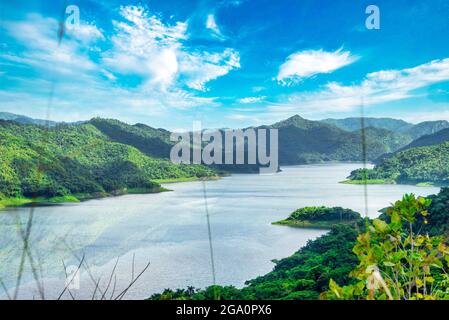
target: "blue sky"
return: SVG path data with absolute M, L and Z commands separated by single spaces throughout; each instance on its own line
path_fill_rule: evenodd
M 172 129 L 191 128 L 193 120 L 201 120 L 204 127 L 241 127 L 250 125 L 269 124 L 296 114 L 311 119 L 358 116 L 363 98 L 368 116 L 401 118 L 413 122 L 426 120 L 449 119 L 449 3 L 445 0 L 418 1 L 408 0 L 383 1 L 311 0 L 292 1 L 252 0 L 206 1 L 165 0 L 143 1 L 1 1 L 0 16 L 0 110 L 45 119 L 49 104 L 51 120 L 78 121 L 97 116 L 120 119 L 129 123 L 143 122 L 152 126 Z M 66 30 L 59 46 L 57 37 L 59 22 L 69 17 L 63 13 L 67 5 L 77 5 L 80 13 L 80 24 Z M 380 8 L 380 30 L 370 30 L 365 27 L 366 7 L 373 4 Z

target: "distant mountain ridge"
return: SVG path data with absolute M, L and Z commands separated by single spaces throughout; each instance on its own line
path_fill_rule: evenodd
M 409 123 L 405 121 L 391 118 L 372 118 L 368 117 L 364 119 L 365 128 L 371 127 L 389 130 L 398 133 L 409 136 L 413 140 L 417 139 L 422 136 L 432 134 L 444 129 L 449 128 L 449 122 L 444 120 L 432 121 L 426 121 L 416 124 Z M 361 117 L 351 117 L 353 118 L 335 119 L 327 119 L 321 120 L 321 122 L 334 125 L 346 131 L 356 131 L 361 129 Z
M 414 125 L 403 120 L 394 119 L 390 118 L 370 118 L 368 117 L 364 119 L 365 127 L 372 127 L 377 128 L 384 129 L 396 132 L 400 130 L 406 130 L 412 127 Z M 349 117 L 351 118 L 337 119 L 330 118 L 321 120 L 321 122 L 334 125 L 344 130 L 349 131 L 354 131 L 361 130 L 361 117 Z
M 316 121 L 305 119 L 298 115 L 289 118 L 270 125 L 265 125 L 257 128 L 271 128 L 279 130 L 279 164 L 286 165 L 313 163 L 329 161 L 362 161 L 362 136 L 360 128 L 361 123 L 360 118 L 334 119 L 327 119 L 320 121 Z M 413 142 L 413 137 L 430 132 L 435 132 L 449 125 L 448 121 L 439 121 L 425 122 L 414 125 L 401 120 L 386 118 L 365 118 L 365 124 L 367 159 L 371 161 L 388 155 L 402 149 Z M 164 129 L 157 129 L 144 124 L 138 124 L 130 125 L 118 120 L 110 119 L 95 118 L 81 123 L 92 125 L 112 141 L 134 147 L 144 154 L 150 157 L 168 159 L 172 147 L 174 143 L 170 141 L 170 132 Z M 34 119 L 9 113 L 0 113 L 0 117 L 20 123 L 30 123 L 42 125 L 44 120 Z M 227 166 L 229 171 L 246 171 L 255 172 L 254 168 L 236 166 Z M 227 169 L 223 166 L 218 166 L 222 171 Z M 53 127 L 61 123 L 53 122 Z

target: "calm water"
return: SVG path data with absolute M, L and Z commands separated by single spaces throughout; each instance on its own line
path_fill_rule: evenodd
M 64 273 L 63 260 L 67 266 L 76 265 L 83 253 L 89 269 L 88 273 L 84 268 L 80 278 L 80 289 L 71 292 L 79 298 L 90 298 L 94 289 L 92 278 L 101 278 L 103 291 L 107 284 L 111 271 L 118 258 L 116 293 L 130 281 L 134 256 L 136 274 L 150 260 L 151 266 L 127 294 L 126 298 L 140 299 L 167 288 L 176 288 L 189 286 L 203 287 L 213 284 L 202 182 L 190 182 L 166 185 L 174 192 L 142 195 L 131 195 L 57 206 L 35 208 L 31 235 L 31 250 L 48 299 L 58 296 L 64 286 Z M 288 167 L 283 168 L 283 172 L 273 175 L 235 175 L 216 181 L 205 182 L 211 226 L 217 283 L 243 286 L 244 281 L 269 272 L 273 266 L 271 260 L 289 256 L 308 241 L 322 235 L 323 231 L 274 226 L 269 223 L 285 218 L 296 208 L 311 205 L 342 206 L 363 212 L 363 186 L 338 184 L 354 169 L 359 168 L 361 164 L 328 164 Z M 0 276 L 9 288 L 14 288 L 19 264 L 22 242 L 18 233 L 18 223 L 25 224 L 30 213 L 30 208 L 7 209 L 0 212 Z M 372 185 L 368 187 L 369 196 L 368 203 L 370 216 L 375 217 L 380 209 L 400 198 L 405 192 L 423 195 L 437 193 L 439 189 L 399 185 Z M 39 297 L 27 259 L 19 297 L 24 298 Z

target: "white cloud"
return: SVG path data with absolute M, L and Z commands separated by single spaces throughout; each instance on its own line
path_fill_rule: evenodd
M 304 78 L 308 78 L 321 73 L 330 73 L 336 70 L 352 63 L 358 59 L 348 51 L 343 51 L 340 49 L 334 52 L 328 52 L 321 50 L 307 50 L 294 53 L 290 55 L 284 63 L 280 66 L 278 74 L 276 78 L 278 82 L 285 85 L 289 85 L 297 82 Z
M 417 90 L 436 83 L 449 80 L 449 58 L 436 60 L 412 68 L 408 68 L 400 70 L 384 70 L 367 74 L 360 84 L 347 86 L 334 82 L 329 83 L 321 90 L 310 92 L 295 93 L 282 99 L 276 104 L 269 107 L 268 111 L 273 113 L 290 114 L 295 113 L 314 114 L 328 112 L 341 112 L 350 111 L 360 106 L 361 102 L 368 106 L 401 100 L 418 96 Z
M 48 102 L 48 97 L 53 81 L 55 85 L 52 118 L 59 120 L 84 119 L 94 116 L 115 116 L 126 120 L 127 116 L 141 118 L 145 115 L 167 115 L 176 110 L 198 107 L 216 107 L 218 104 L 215 97 L 200 97 L 187 88 L 207 91 L 207 83 L 239 67 L 239 53 L 230 48 L 209 52 L 185 46 L 184 42 L 187 38 L 187 22 L 177 22 L 165 25 L 159 17 L 150 15 L 140 7 L 121 7 L 120 11 L 121 19 L 114 21 L 114 33 L 110 36 L 105 34 L 92 23 L 83 22 L 77 30 L 69 30 L 58 47 L 57 34 L 59 25 L 56 19 L 46 18 L 38 14 L 33 14 L 21 21 L 4 21 L 2 25 L 6 39 L 17 42 L 23 49 L 19 51 L 3 51 L 0 55 L 0 63 L 8 66 L 8 71 L 4 76 L 6 80 L 13 80 L 16 86 L 3 91 L 0 87 L 0 105 L 8 110 L 16 110 L 26 114 L 45 112 Z M 140 77 L 142 81 L 135 85 L 123 84 L 122 77 L 127 75 Z M 23 76 L 15 71 L 19 69 L 33 71 Z M 108 50 L 102 51 L 106 40 Z
M 144 77 L 147 86 L 159 86 L 163 90 L 179 85 L 184 85 L 189 88 L 201 91 L 207 91 L 206 83 L 210 81 L 225 75 L 234 69 L 240 68 L 238 51 L 228 48 L 220 52 L 210 52 L 184 46 L 184 41 L 188 38 L 187 31 L 187 22 L 177 22 L 172 25 L 164 24 L 158 17 L 148 15 L 146 11 L 140 7 L 128 6 L 121 8 L 121 14 L 125 21 L 114 21 L 116 35 L 112 38 L 113 48 L 104 54 L 104 61 L 110 69 L 123 74 L 136 74 Z M 214 19 L 208 22 L 210 27 L 218 30 Z
M 266 99 L 266 96 L 260 96 L 256 97 L 247 97 L 239 99 L 238 102 L 242 103 L 243 104 L 248 104 L 261 102 Z
M 180 64 L 180 70 L 187 86 L 190 88 L 202 91 L 207 91 L 206 83 L 230 72 L 231 70 L 240 68 L 240 58 L 238 52 L 232 49 L 227 49 L 220 53 L 194 52 L 181 55 Z
M 218 39 L 221 40 L 225 40 L 226 38 L 222 33 L 217 24 L 215 20 L 215 18 L 214 14 L 209 14 L 207 15 L 206 24 L 206 28 L 212 31 L 213 36 Z

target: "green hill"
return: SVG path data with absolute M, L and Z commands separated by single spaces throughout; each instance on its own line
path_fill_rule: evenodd
M 449 141 L 449 127 L 448 129 L 444 129 L 432 134 L 422 136 L 401 149 L 402 150 L 410 149 L 411 148 L 425 146 L 429 146 L 433 145 L 440 144 L 446 141 Z
M 365 127 L 369 127 L 381 129 L 384 129 L 395 132 L 399 130 L 405 130 L 411 128 L 413 125 L 409 123 L 402 120 L 395 119 L 389 118 L 371 118 L 367 117 L 364 119 Z M 340 128 L 347 131 L 356 131 L 361 130 L 361 117 L 350 117 L 352 118 L 338 119 L 327 119 L 321 120 L 321 122 L 334 125 Z
M 35 125 L 24 125 L 9 121 L 0 121 L 0 198 L 31 197 L 41 197 L 46 198 L 76 195 L 81 197 L 94 195 L 123 193 L 136 191 L 141 192 L 159 191 L 160 185 L 153 180 L 210 176 L 216 175 L 214 171 L 203 166 L 189 165 L 176 165 L 167 160 L 159 159 L 148 156 L 132 146 L 114 141 L 91 123 L 76 125 L 58 125 L 48 129 L 44 127 Z
M 433 134 L 439 131 L 444 129 L 449 128 L 449 122 L 444 120 L 440 120 L 442 121 L 428 121 L 419 123 L 409 128 L 404 128 L 403 130 L 399 130 L 400 132 L 409 136 L 414 140 L 426 135 Z
M 443 143 L 435 145 L 411 148 L 403 151 L 398 152 L 384 159 L 372 169 L 365 170 L 359 169 L 352 172 L 349 178 L 353 183 L 357 183 L 365 179 L 381 182 L 392 183 L 390 182 L 413 184 L 424 184 L 449 185 L 449 140 Z
M 333 125 L 304 119 L 297 115 L 286 120 L 282 121 L 270 126 L 265 126 L 260 128 L 275 128 L 279 130 L 279 160 L 281 164 L 296 164 L 311 163 L 327 161 L 362 161 L 362 142 L 361 131 L 349 132 L 341 129 Z M 406 136 L 392 132 L 388 130 L 375 128 L 366 128 L 367 157 L 370 161 L 385 153 L 392 152 L 412 141 Z

